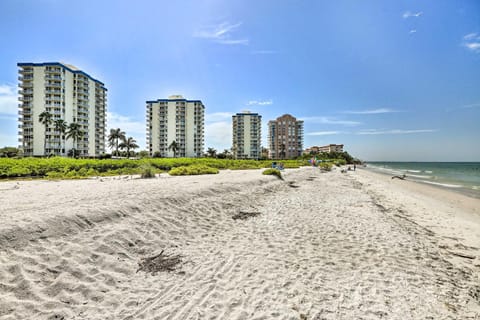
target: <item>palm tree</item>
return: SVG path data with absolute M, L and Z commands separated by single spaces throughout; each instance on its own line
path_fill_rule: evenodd
M 168 150 L 172 150 L 174 154 L 174 158 L 176 158 L 176 155 L 178 150 L 178 146 L 175 140 L 174 139 L 170 145 L 169 144 Z
M 73 156 L 76 156 L 76 150 L 78 139 L 82 137 L 84 133 L 81 129 L 81 125 L 77 123 L 70 123 L 66 132 L 66 139 L 72 138 L 74 143 L 72 148 L 73 152 Z
M 122 143 L 119 144 L 120 149 L 126 149 L 127 151 L 127 159 L 130 155 L 130 151 L 131 149 L 135 149 L 139 147 L 136 143 L 136 141 L 133 137 L 129 137 L 123 139 Z
M 208 156 L 212 158 L 215 158 L 216 156 L 217 150 L 213 148 L 209 147 L 206 152 L 207 152 Z
M 54 120 L 54 126 L 55 130 L 60 132 L 61 137 L 60 142 L 60 149 L 62 149 L 62 142 L 65 138 L 65 134 L 67 129 L 67 123 L 65 120 L 61 119 L 56 119 L 58 120 Z
M 108 135 L 108 139 L 109 147 L 111 148 L 115 147 L 115 152 L 118 157 L 119 142 L 120 140 L 124 141 L 126 137 L 124 132 L 119 128 L 116 129 L 110 129 L 110 134 Z
M 49 112 L 47 111 L 43 111 L 39 116 L 39 120 L 45 127 L 44 147 L 44 155 L 46 155 L 47 136 L 48 127 L 52 122 L 53 115 Z

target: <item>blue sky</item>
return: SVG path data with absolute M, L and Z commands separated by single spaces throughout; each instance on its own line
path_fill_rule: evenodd
M 181 94 L 188 99 L 201 99 L 206 107 L 206 146 L 222 150 L 231 146 L 231 115 L 246 109 L 263 115 L 263 145 L 267 145 L 267 122 L 287 112 L 305 121 L 305 146 L 342 143 L 351 154 L 366 160 L 480 161 L 480 2 L 475 0 L 372 1 L 299 1 L 198 0 L 186 1 L 119 1 L 1 0 L 0 5 L 0 145 L 17 145 L 17 62 L 43 62 L 58 61 L 72 64 L 105 83 L 108 90 L 108 126 L 121 128 L 145 147 L 145 101 Z

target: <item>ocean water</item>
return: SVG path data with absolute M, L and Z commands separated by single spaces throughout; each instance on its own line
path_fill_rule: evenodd
M 480 162 L 368 162 L 366 168 L 389 175 L 406 175 L 408 180 L 412 180 L 418 182 L 428 184 L 453 190 L 472 196 L 480 198 Z

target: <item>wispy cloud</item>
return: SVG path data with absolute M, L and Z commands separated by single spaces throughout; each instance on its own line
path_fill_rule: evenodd
M 249 102 L 245 105 L 252 106 L 254 105 L 259 106 L 272 105 L 273 103 L 274 102 L 270 99 L 268 100 L 255 100 L 247 101 Z
M 240 39 L 232 37 L 232 33 L 242 25 L 242 21 L 236 24 L 231 24 L 228 22 L 224 22 L 220 24 L 213 26 L 204 27 L 200 30 L 195 31 L 193 35 L 194 37 L 208 39 L 221 44 L 232 45 L 248 45 L 250 40 L 246 39 Z
M 460 108 L 465 109 L 476 108 L 480 107 L 480 103 L 476 103 L 472 104 L 466 105 L 460 107 Z
M 18 111 L 18 97 L 16 91 L 17 87 L 14 85 L 9 85 L 3 84 L 5 85 L 0 85 L 0 114 L 9 115 L 16 115 Z
M 341 125 L 350 126 L 354 126 L 362 124 L 361 122 L 355 121 L 341 120 L 333 118 L 325 117 L 300 117 L 300 119 L 306 122 L 313 123 L 322 124 Z
M 217 122 L 221 121 L 230 120 L 231 119 L 233 114 L 228 112 L 219 112 L 215 113 L 205 114 L 205 121 L 208 122 Z
M 468 49 L 469 50 L 476 53 L 480 53 L 480 35 L 476 33 L 469 33 L 463 37 L 463 40 L 462 45 Z
M 413 29 L 409 31 L 409 34 L 413 34 L 417 33 L 417 30 L 415 29 Z
M 318 132 L 313 132 L 305 133 L 305 135 L 310 136 L 318 136 L 335 135 L 343 134 L 346 132 L 338 131 L 316 131 Z
M 375 109 L 356 111 L 347 111 L 343 113 L 352 114 L 377 114 L 392 113 L 399 112 L 392 109 L 386 108 L 377 108 L 379 109 Z
M 425 133 L 429 133 L 436 132 L 439 130 L 433 129 L 419 129 L 407 130 L 401 129 L 383 130 L 373 129 L 369 129 L 367 130 L 363 130 L 356 133 L 356 134 L 361 135 L 383 135 L 402 134 L 406 134 Z
M 414 12 L 407 11 L 403 13 L 402 17 L 405 19 L 413 17 L 417 18 L 418 17 L 422 16 L 423 14 L 423 12 L 418 12 L 414 13 Z

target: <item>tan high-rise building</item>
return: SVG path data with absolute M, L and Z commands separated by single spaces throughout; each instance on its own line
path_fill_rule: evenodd
M 205 107 L 200 100 L 188 100 L 179 95 L 175 95 L 165 99 L 159 99 L 155 101 L 146 101 L 147 116 L 147 144 L 150 154 L 160 153 L 160 157 L 200 157 L 203 155 L 204 143 L 204 117 Z M 176 153 L 171 146 L 173 141 L 176 145 Z
M 274 120 L 270 120 L 268 124 L 269 130 L 268 134 L 269 144 L 269 154 L 271 159 L 292 159 L 302 155 L 303 147 L 303 122 L 288 114 L 286 114 Z
M 233 143 L 232 148 L 234 159 L 258 159 L 261 155 L 261 116 L 257 113 L 251 113 L 246 111 L 232 116 L 233 136 Z
M 74 148 L 82 156 L 95 157 L 105 152 L 106 100 L 106 89 L 103 83 L 93 78 L 84 72 L 71 65 L 55 62 L 50 63 L 18 63 L 19 71 L 19 116 L 19 126 L 20 146 L 23 150 L 25 156 L 66 155 L 68 151 Z M 81 137 L 75 141 L 71 139 L 65 140 L 65 134 L 56 130 L 53 121 L 63 119 L 67 124 L 76 123 L 80 125 Z M 39 115 L 46 111 L 52 115 L 52 123 L 46 126 L 40 122 Z

